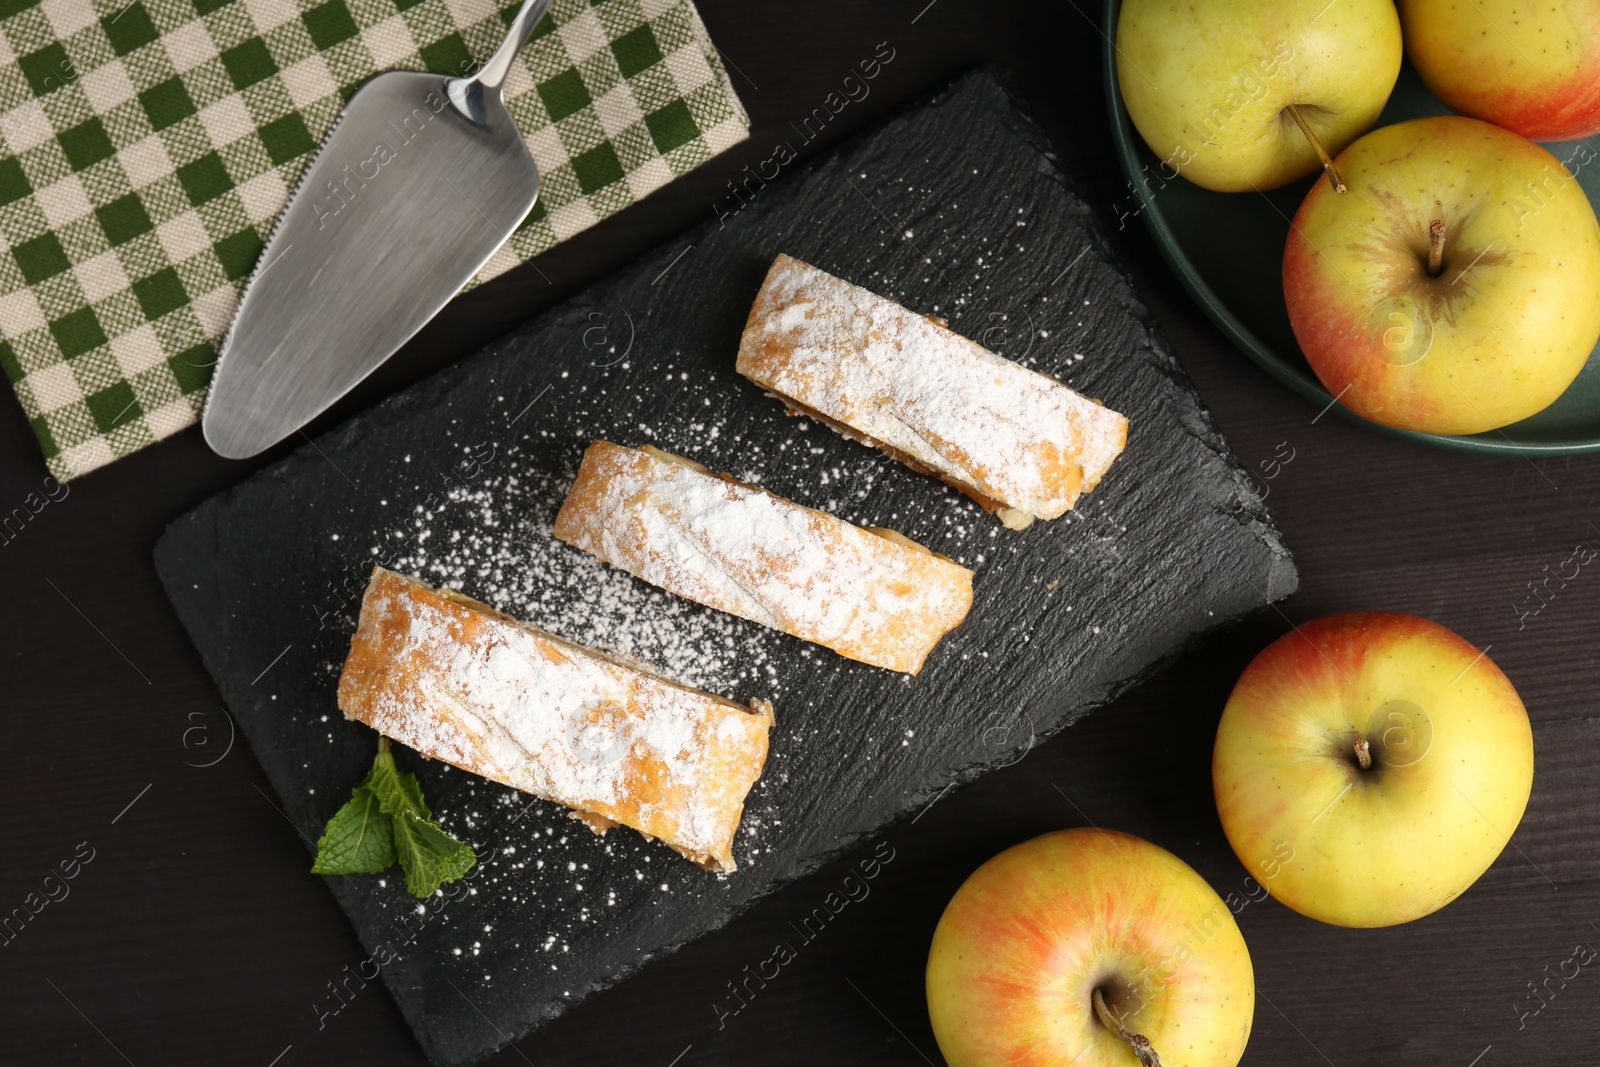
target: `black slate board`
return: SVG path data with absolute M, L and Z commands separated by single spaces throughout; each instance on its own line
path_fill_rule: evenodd
M 339 717 L 333 695 L 369 565 L 378 561 L 466 591 L 565 635 L 619 650 L 731 697 L 770 696 L 778 709 L 769 765 L 750 797 L 736 850 L 741 872 L 719 880 L 625 829 L 595 838 L 554 806 L 404 753 L 448 830 L 475 842 L 483 861 L 463 882 L 419 906 L 393 875 L 328 879 L 354 926 L 426 1052 L 440 1064 L 468 1064 L 700 934 L 959 783 L 999 766 L 1134 684 L 1206 630 L 1291 593 L 1297 581 L 1290 553 L 1117 264 L 1088 207 L 1070 191 L 1042 134 L 992 72 L 978 71 L 800 176 L 746 188 L 751 204 L 673 244 L 455 367 L 379 406 L 173 523 L 156 549 L 157 569 L 177 610 L 294 824 L 312 841 L 372 759 L 372 733 Z M 1070 517 L 1014 534 L 955 492 L 798 418 L 731 372 L 738 336 L 764 271 L 783 250 L 913 307 L 1128 414 L 1132 425 L 1127 453 Z M 655 443 L 861 523 L 889 525 L 977 570 L 974 610 L 913 679 L 876 670 L 660 593 L 551 540 L 548 528 L 585 445 L 595 438 Z

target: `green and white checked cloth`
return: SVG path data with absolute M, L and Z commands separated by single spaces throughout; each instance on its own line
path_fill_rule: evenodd
M 195 423 L 216 354 L 245 281 L 290 191 L 351 93 L 371 74 L 393 67 L 468 74 L 498 46 L 519 2 L 479 0 L 0 0 L 0 306 L 0 358 L 57 478 L 65 482 Z M 557 0 L 505 82 L 508 106 L 542 174 L 541 197 L 531 216 L 474 280 L 485 281 L 607 217 L 747 137 L 749 122 L 691 0 Z

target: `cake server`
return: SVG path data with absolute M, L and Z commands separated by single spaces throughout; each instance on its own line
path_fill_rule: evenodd
M 514 59 L 549 6 L 550 0 L 525 0 L 499 49 L 472 78 L 393 70 L 374 76 L 353 95 L 292 195 L 251 276 L 223 344 L 201 420 L 205 441 L 228 459 L 252 456 L 304 426 L 377 368 L 430 320 L 491 257 L 529 213 L 539 194 L 539 173 L 503 102 L 503 83 Z

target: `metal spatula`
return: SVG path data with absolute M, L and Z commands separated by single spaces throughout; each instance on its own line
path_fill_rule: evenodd
M 258 453 L 303 426 L 366 377 L 431 319 L 487 261 L 529 213 L 539 193 L 539 174 L 503 102 L 502 86 L 512 63 L 551 1 L 527 0 L 492 58 L 471 79 L 397 70 L 379 74 L 360 87 L 309 166 L 262 254 L 223 345 L 201 421 L 206 442 L 225 458 L 244 458 Z

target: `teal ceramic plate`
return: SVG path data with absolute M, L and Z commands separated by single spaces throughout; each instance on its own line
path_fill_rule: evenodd
M 1313 181 L 1313 176 L 1265 194 L 1228 194 L 1206 191 L 1178 176 L 1169 180 L 1129 119 L 1118 88 L 1114 39 L 1120 0 L 1106 0 L 1103 60 L 1113 137 L 1128 184 L 1114 215 L 1123 227 L 1141 218 L 1179 278 L 1207 314 L 1242 351 L 1280 381 L 1321 408 L 1329 405 L 1346 417 L 1392 435 L 1461 451 L 1569 454 L 1600 451 L 1600 347 L 1592 355 L 1579 376 L 1555 404 L 1532 417 L 1496 431 L 1455 437 L 1393 429 L 1368 422 L 1337 403 L 1317 380 L 1295 342 L 1282 296 L 1281 259 L 1291 219 Z M 1447 112 L 1406 64 L 1378 125 Z M 1600 204 L 1600 138 L 1544 145 L 1575 172 L 1591 203 Z

